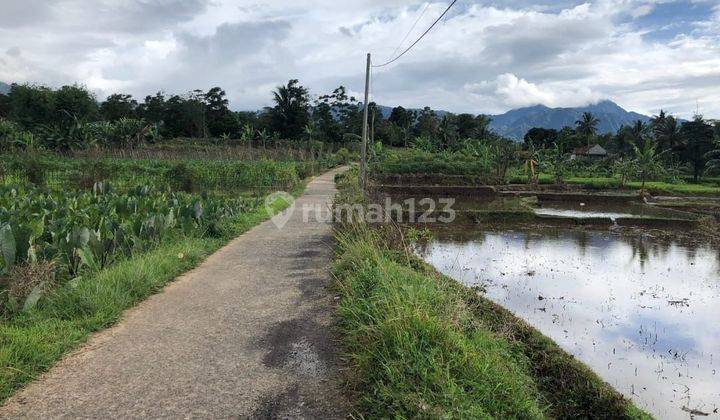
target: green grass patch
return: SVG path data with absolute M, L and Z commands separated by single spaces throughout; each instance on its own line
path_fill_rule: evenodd
M 337 224 L 337 256 L 333 266 L 337 292 L 341 296 L 338 304 L 339 326 L 353 374 L 351 381 L 358 417 L 381 418 L 650 418 L 548 338 L 504 309 L 454 281 L 439 274 L 408 251 L 398 229 L 394 227 L 371 228 L 361 224 Z M 339 202 L 359 202 L 357 183 L 351 175 L 338 177 Z
M 4 400 L 20 387 L 51 367 L 59 358 L 86 340 L 89 334 L 107 327 L 118 321 L 122 312 L 160 290 L 180 274 L 196 266 L 230 239 L 272 216 L 263 205 L 248 212 L 222 221 L 220 237 L 211 238 L 173 237 L 149 252 L 119 262 L 101 271 L 74 280 L 50 292 L 39 301 L 37 306 L 6 321 L 0 321 L 0 401 Z M 272 205 L 272 211 L 279 211 L 288 204 L 280 200 Z M 301 184 L 292 190 L 297 196 L 305 187 Z

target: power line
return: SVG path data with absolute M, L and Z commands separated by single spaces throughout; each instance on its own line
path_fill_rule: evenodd
M 394 58 L 382 64 L 378 65 L 373 65 L 374 68 L 381 67 L 388 65 L 392 63 L 400 58 L 408 52 L 428 33 L 447 13 L 458 0 L 453 0 L 451 4 L 448 7 L 433 23 L 418 39 L 400 54 Z
M 412 26 L 398 45 L 393 52 L 389 55 L 389 59 L 393 57 L 401 47 L 415 28 L 428 9 L 432 2 L 428 1 L 425 7 L 421 13 L 415 21 Z

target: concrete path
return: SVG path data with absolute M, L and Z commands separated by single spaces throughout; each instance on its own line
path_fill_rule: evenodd
M 350 408 L 343 395 L 337 353 L 331 333 L 333 299 L 325 289 L 332 252 L 331 225 L 315 221 L 304 223 L 301 209 L 305 205 L 328 207 L 335 192 L 333 179 L 337 169 L 314 179 L 296 203 L 296 208 L 286 225 L 280 230 L 270 221 L 261 224 L 218 251 L 196 269 L 183 275 L 161 292 L 128 311 L 116 326 L 92 336 L 87 344 L 61 361 L 46 374 L 10 399 L 0 410 L 1 418 L 129 418 L 145 417 L 198 418 L 343 418 Z

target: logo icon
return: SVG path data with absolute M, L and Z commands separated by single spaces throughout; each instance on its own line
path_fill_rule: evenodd
M 282 191 L 278 191 L 267 196 L 265 200 L 265 207 L 268 213 L 273 216 L 271 220 L 278 229 L 282 229 L 289 220 L 293 213 L 295 208 L 295 198 L 289 193 Z M 286 210 L 280 212 L 276 210 L 279 207 L 287 207 Z

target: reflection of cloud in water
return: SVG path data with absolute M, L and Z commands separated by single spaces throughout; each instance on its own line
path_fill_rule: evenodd
M 610 383 L 653 413 L 663 418 L 688 417 L 680 408 L 684 405 L 711 411 L 720 404 L 720 377 L 714 357 L 720 357 L 720 310 L 717 305 L 720 293 L 718 252 L 711 248 L 658 242 L 648 237 L 621 237 L 606 233 L 554 231 L 546 234 L 510 232 L 484 234 L 470 238 L 439 239 L 419 251 L 425 259 L 444 273 L 466 284 L 485 284 L 489 298 L 503 305 L 538 328 L 587 364 Z

